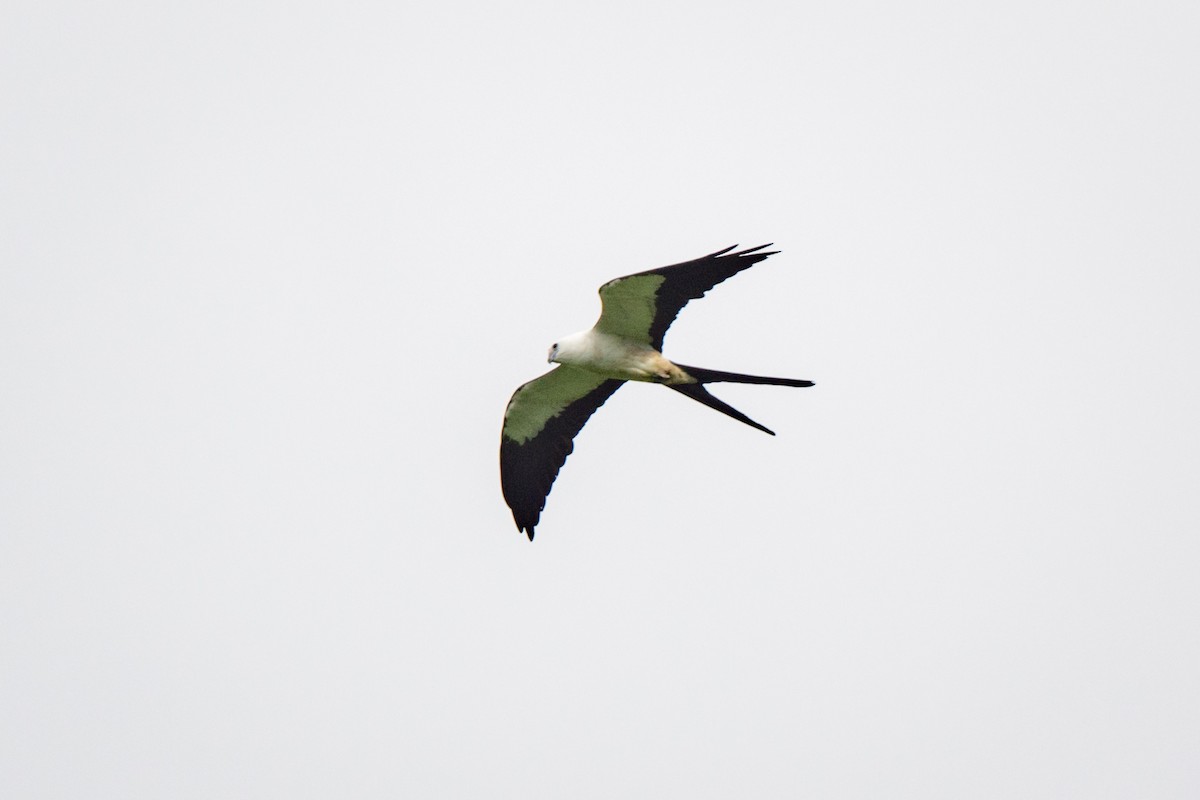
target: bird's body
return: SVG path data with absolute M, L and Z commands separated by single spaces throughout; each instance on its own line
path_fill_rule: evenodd
M 601 286 L 602 315 L 593 328 L 562 338 L 551 347 L 547 360 L 560 366 L 517 389 L 506 407 L 500 451 L 502 488 L 517 525 L 532 541 L 535 528 L 556 475 L 573 448 L 573 439 L 589 418 L 625 381 L 657 382 L 770 435 L 775 433 L 708 393 L 703 384 L 717 382 L 732 382 L 811 387 L 811 381 L 748 375 L 679 365 L 666 358 L 661 352 L 664 335 L 681 308 L 725 279 L 775 253 L 762 251 L 766 245 L 730 254 L 731 247 L 696 260 L 618 278 Z
M 593 328 L 560 339 L 550 360 L 562 364 L 584 369 L 602 376 L 615 379 L 674 384 L 697 382 L 651 346 L 620 336 L 606 333 Z

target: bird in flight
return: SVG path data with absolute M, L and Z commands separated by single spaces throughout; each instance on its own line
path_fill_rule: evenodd
M 804 387 L 815 385 L 811 381 L 748 375 L 686 366 L 669 361 L 661 352 L 666 331 L 689 300 L 700 298 L 717 284 L 778 252 L 763 252 L 770 244 L 735 252 L 736 245 L 694 260 L 620 277 L 601 285 L 602 314 L 593 328 L 562 338 L 550 348 L 547 361 L 560 366 L 516 389 L 507 406 L 502 429 L 500 457 L 502 491 L 517 526 L 531 540 L 558 472 L 573 449 L 573 439 L 591 416 L 626 380 L 658 383 L 772 436 L 774 432 L 710 394 L 704 387 L 707 383 L 726 382 Z

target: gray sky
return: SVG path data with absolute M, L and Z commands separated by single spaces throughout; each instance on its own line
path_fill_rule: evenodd
M 1200 792 L 1199 406 L 1200 172 L 1195 3 L 1104 3 L 348 3 L 7 3 L 0 26 L 0 629 L 0 796 L 16 798 L 730 798 L 1195 798 Z M 595 321 L 602 281 L 739 244 L 771 242 L 784 251 L 687 307 L 665 342 L 668 356 L 698 366 L 815 379 L 815 390 L 721 385 L 716 394 L 780 433 L 772 439 L 655 385 L 624 387 L 582 431 L 531 544 L 516 530 L 499 491 L 497 456 L 502 409 L 514 387 L 544 371 L 548 344 Z

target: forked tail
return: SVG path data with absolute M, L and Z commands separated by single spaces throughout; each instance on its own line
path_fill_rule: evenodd
M 699 383 L 690 384 L 665 384 L 670 388 L 688 397 L 750 426 L 774 436 L 775 433 L 711 394 L 705 389 L 703 384 L 715 382 L 727 382 L 804 387 L 814 386 L 813 382 L 805 380 L 758 376 L 703 369 L 676 364 Z

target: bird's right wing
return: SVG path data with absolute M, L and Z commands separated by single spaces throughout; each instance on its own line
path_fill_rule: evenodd
M 500 453 L 501 480 L 504 497 L 513 514 L 517 527 L 532 539 L 547 497 L 560 469 L 573 449 L 573 439 L 594 412 L 619 388 L 623 381 L 605 378 L 590 372 L 565 365 L 561 365 L 542 376 L 519 387 L 510 400 L 505 412 Z

